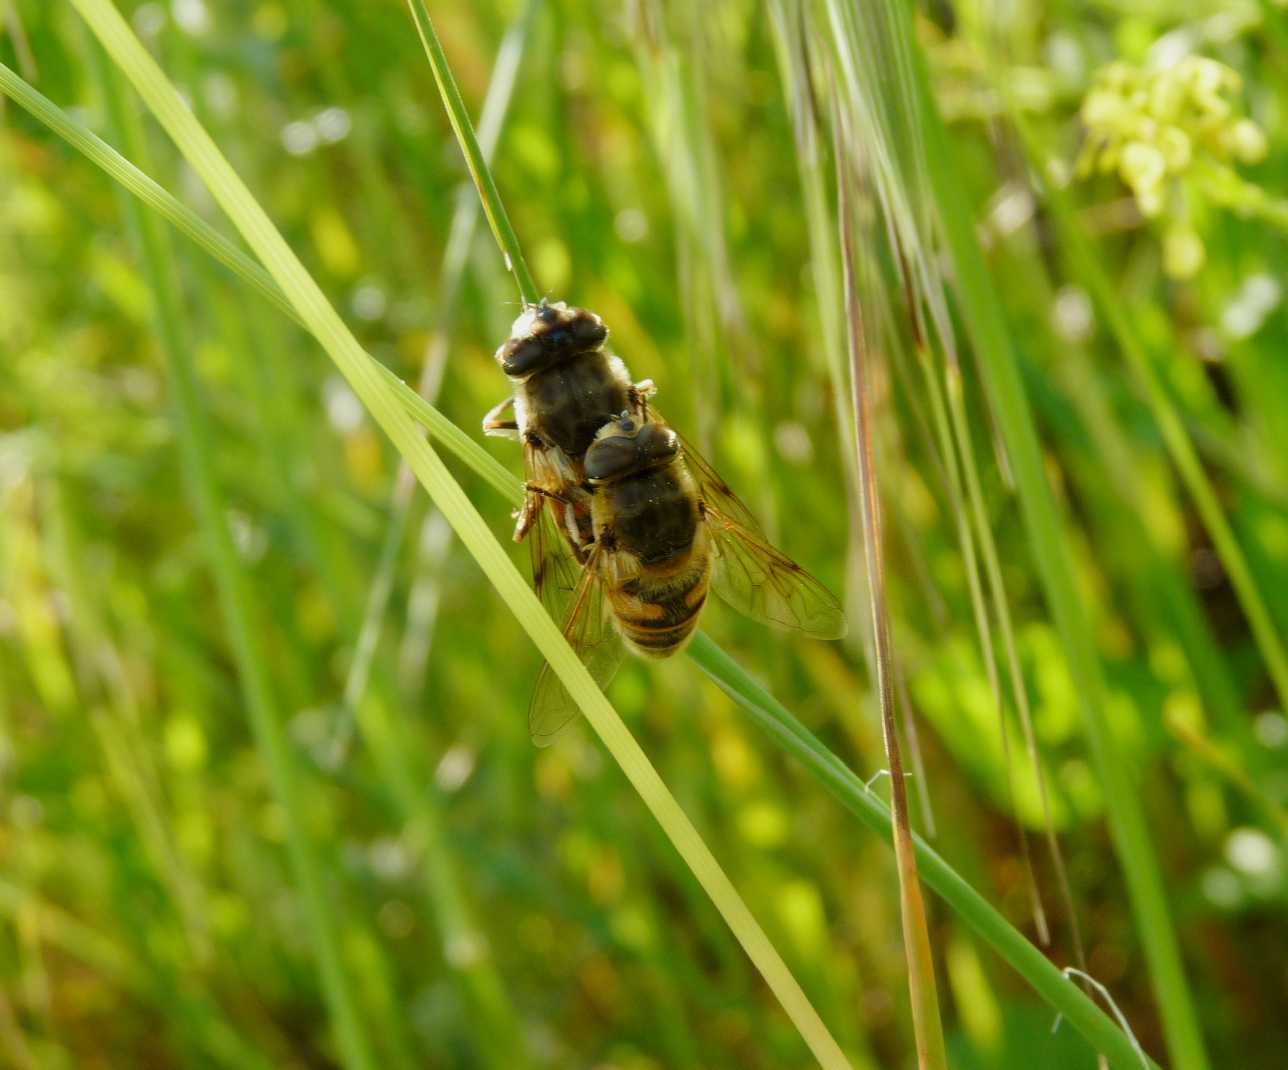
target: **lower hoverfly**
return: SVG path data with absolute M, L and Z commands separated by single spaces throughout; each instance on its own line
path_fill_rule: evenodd
M 482 427 L 486 434 L 517 438 L 524 446 L 526 501 L 516 515 L 515 541 L 530 537 L 534 585 L 550 611 L 557 615 L 575 583 L 575 566 L 568 553 L 561 552 L 564 543 L 578 563 L 585 561 L 587 545 L 593 539 L 589 488 L 585 479 L 584 456 L 602 427 L 624 411 L 641 420 L 654 387 L 648 380 L 633 384 L 624 363 L 605 348 L 608 331 L 601 318 L 591 311 L 545 301 L 527 306 L 513 324 L 510 337 L 496 352 L 495 359 L 514 385 L 514 393 L 486 414 Z M 553 537 L 546 527 L 547 516 L 561 537 Z
M 753 517 L 711 466 L 645 404 L 642 417 L 626 410 L 599 430 L 584 458 L 584 470 L 589 489 L 592 540 L 582 546 L 581 577 L 566 614 L 562 632 L 602 688 L 613 677 L 627 646 L 644 657 L 663 658 L 680 651 L 692 636 L 709 590 L 747 617 L 823 639 L 842 638 L 847 626 L 839 601 L 819 581 L 769 543 Z M 538 745 L 546 745 L 579 711 L 548 663 L 541 669 L 529 714 L 531 736 Z

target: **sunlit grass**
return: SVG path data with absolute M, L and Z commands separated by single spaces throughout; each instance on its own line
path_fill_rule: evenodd
M 1147 1050 L 1164 1064 L 1278 1067 L 1283 1047 L 1261 983 L 1282 955 L 1282 712 L 1273 672 L 1284 587 L 1282 377 L 1270 355 L 1284 335 L 1272 284 L 1283 240 L 1264 211 L 1283 175 L 1271 17 L 1237 23 L 1226 42 L 1186 15 L 1074 11 L 923 13 L 913 34 L 887 10 L 781 0 L 760 25 L 744 0 L 703 9 L 650 0 L 607 22 L 586 3 L 467 5 L 427 3 L 455 79 L 458 128 L 486 97 L 478 139 L 513 248 L 526 254 L 528 288 L 598 309 L 633 372 L 657 379 L 669 418 L 696 435 L 785 549 L 847 596 L 853 626 L 865 621 L 828 99 L 839 90 L 871 188 L 858 195 L 858 262 L 874 336 L 873 433 L 887 531 L 885 573 L 903 712 L 922 718 L 924 759 L 907 788 L 936 810 L 935 850 L 913 837 L 928 902 L 950 1066 L 1141 1064 L 1137 1049 L 1098 1000 L 1107 992 Z M 445 1065 L 795 1066 L 806 1049 L 729 930 L 586 727 L 536 754 L 521 718 L 540 654 L 451 529 L 317 348 L 278 279 L 216 230 L 218 209 L 154 130 L 127 141 L 107 110 L 74 12 L 18 0 L 22 37 L 2 59 L 29 73 L 64 112 L 3 67 L 0 88 L 59 135 L 8 109 L 0 165 L 0 339 L 11 375 L 0 403 L 0 807 L 1 1062 L 78 1066 L 88 1041 L 109 1061 L 248 1066 L 343 1057 L 288 839 L 303 827 L 334 912 L 333 946 L 375 1063 L 410 1068 L 432 1049 Z M 515 311 L 516 277 L 483 229 L 472 244 L 458 143 L 406 9 L 282 1 L 239 13 L 216 5 L 118 5 L 357 338 L 351 364 L 405 435 L 428 436 L 503 548 L 520 487 L 518 451 L 477 435 L 478 416 L 506 388 L 489 357 Z M 712 847 L 781 958 L 854 1067 L 910 1063 L 914 1046 L 886 792 L 862 626 L 845 646 L 784 640 L 712 607 L 686 660 L 623 667 L 613 701 Z M 1047 190 L 1079 155 L 1081 97 L 1111 59 L 1138 65 L 1183 43 L 1240 72 L 1239 106 L 1267 132 L 1267 155 L 1187 218 L 1207 253 L 1200 273 L 1178 280 L 1163 257 L 1169 218 L 1135 220 L 1117 173 Z M 205 462 L 254 618 L 298 797 L 294 832 L 252 732 L 206 549 L 210 532 L 181 483 L 174 361 L 188 362 L 209 441 Z M 224 264 L 224 272 L 180 244 L 161 271 L 124 240 L 118 184 Z M 151 309 L 169 288 L 188 346 L 163 365 Z M 914 62 L 922 48 L 949 126 L 941 140 Z M 1026 129 L 1018 139 L 994 82 L 1014 88 Z M 486 121 L 507 78 L 514 93 L 505 126 Z M 147 179 L 86 129 L 149 162 Z M 1014 831 L 1054 841 L 1063 853 L 1023 849 Z M 76 146 L 117 181 L 87 170 L 62 142 Z

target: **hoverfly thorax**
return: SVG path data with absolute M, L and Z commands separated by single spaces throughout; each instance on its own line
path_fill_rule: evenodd
M 510 338 L 496 351 L 495 358 L 507 376 L 513 379 L 523 380 L 538 372 L 550 369 L 575 357 L 600 349 L 606 340 L 608 332 L 601 318 L 589 310 L 567 307 L 562 301 L 552 305 L 543 301 L 539 304 L 529 305 L 513 323 Z

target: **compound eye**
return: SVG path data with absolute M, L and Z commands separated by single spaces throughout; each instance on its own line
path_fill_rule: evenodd
M 638 465 L 639 453 L 634 439 L 615 436 L 597 440 L 586 453 L 585 468 L 587 478 L 594 483 L 619 477 L 627 473 Z
M 575 339 L 582 345 L 593 346 L 603 342 L 607 336 L 607 329 L 601 319 L 590 312 L 581 312 L 573 322 L 572 328 Z
M 624 411 L 619 418 L 618 423 L 619 428 L 625 434 L 629 435 L 635 433 L 637 429 L 636 423 L 629 413 Z
M 538 340 L 530 338 L 510 340 L 498 350 L 496 358 L 505 374 L 512 377 L 528 375 L 540 367 L 545 357 L 545 350 Z
M 637 440 L 641 461 L 648 466 L 668 461 L 675 457 L 679 451 L 679 441 L 676 433 L 668 428 L 661 428 L 656 424 L 649 424 L 641 430 Z

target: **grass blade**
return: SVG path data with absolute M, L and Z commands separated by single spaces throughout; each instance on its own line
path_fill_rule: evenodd
M 885 750 L 891 782 L 893 840 L 900 890 L 901 917 L 918 1061 L 923 1070 L 946 1070 L 947 1061 L 939 1012 L 934 963 L 912 841 L 905 780 L 896 721 L 893 678 L 894 670 L 885 587 L 881 517 L 872 444 L 869 392 L 870 360 L 858 290 L 853 218 L 850 196 L 857 183 L 848 152 L 840 143 L 846 131 L 836 115 L 838 212 L 847 318 L 851 385 L 856 431 L 861 515 L 871 608 L 873 657 Z
M 257 202 L 108 0 L 73 0 L 74 4 L 295 307 L 302 321 L 325 349 L 367 409 L 401 453 L 497 591 L 580 706 L 592 726 L 725 919 L 823 1066 L 847 1067 L 845 1056 L 705 843 L 546 612 L 484 520 L 408 416 L 401 403 Z
M 1095 1006 L 976 890 L 919 837 L 913 835 L 919 869 L 925 881 L 975 933 L 1031 984 L 1037 993 L 1100 1050 L 1108 1054 L 1116 1067 L 1133 1068 L 1139 1065 L 1130 1044 L 1111 1019 Z M 797 759 L 840 803 L 885 843 L 893 843 L 889 810 L 864 787 L 864 782 L 709 637 L 700 631 L 686 652 L 706 675 L 747 712 L 773 743 Z M 286 302 L 275 282 L 239 249 L 93 135 L 82 129 L 10 70 L 0 65 L 0 88 L 55 130 L 77 147 L 122 184 L 190 236 L 263 295 L 279 302 Z M 458 442 L 474 443 L 432 406 L 373 360 L 412 418 L 428 427 L 434 420 L 452 427 L 457 435 L 438 438 L 449 450 Z M 522 483 L 484 451 L 479 449 L 457 455 L 513 506 L 522 503 Z M 29 104 L 43 102 L 39 110 Z
M 1164 884 L 1136 787 L 1110 733 L 1105 716 L 1107 688 L 1087 614 L 1074 583 L 1070 552 L 1052 492 L 1047 480 L 1029 405 L 1021 383 L 1010 338 L 961 189 L 954 176 L 943 126 L 929 89 L 926 73 L 918 55 L 917 72 L 918 117 L 929 153 L 931 175 L 946 243 L 954 264 L 961 310 L 1015 475 L 1021 508 L 1030 536 L 1045 595 L 1063 643 L 1071 674 L 1078 683 L 1079 705 L 1091 752 L 1105 793 L 1108 821 L 1148 961 L 1172 1060 L 1182 1070 L 1202 1070 L 1208 1065 L 1194 1004 L 1185 975 L 1177 935 L 1172 926 Z M 894 16 L 906 41 L 913 37 L 905 13 Z
M 140 238 L 145 268 L 154 297 L 157 335 L 166 361 L 174 399 L 176 433 L 187 478 L 209 554 L 226 627 L 230 632 L 243 690 L 256 740 L 284 815 L 288 848 L 296 880 L 304 898 L 309 934 L 320 971 L 324 996 L 334 1023 L 344 1063 L 353 1070 L 375 1068 L 374 1050 L 342 959 L 339 923 L 327 892 L 322 867 L 308 833 L 294 757 L 273 692 L 268 661 L 258 637 L 261 612 L 239 560 L 226 519 L 227 510 L 215 477 L 211 434 L 202 402 L 177 283 L 178 275 L 168 237 L 155 216 L 132 210 Z M 144 151 L 141 126 L 129 120 L 110 85 L 106 88 L 114 111 L 122 114 L 124 138 L 136 156 Z
M 505 260 L 507 270 L 513 272 L 521 300 L 526 304 L 536 302 L 540 296 L 506 212 L 458 87 L 424 4 L 418 0 L 408 0 L 408 6 L 420 36 L 457 140 L 461 147 L 491 229 Z

